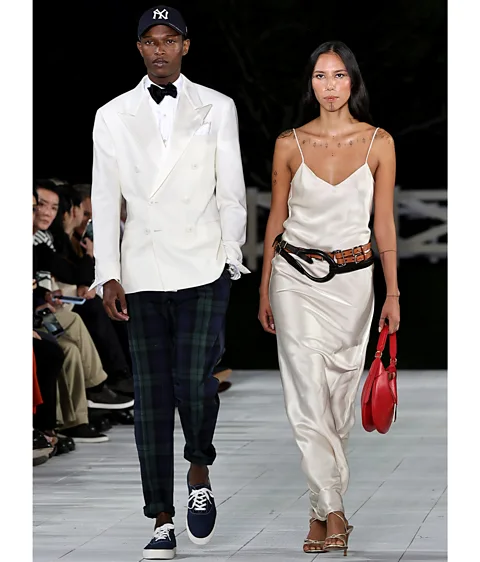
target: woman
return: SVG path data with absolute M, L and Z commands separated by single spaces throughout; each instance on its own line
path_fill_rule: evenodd
M 298 129 L 284 132 L 277 140 L 273 159 L 272 202 L 265 238 L 264 261 L 260 293 L 259 319 L 265 331 L 277 335 L 279 362 L 284 390 L 287 414 L 302 454 L 302 467 L 307 477 L 310 493 L 310 531 L 304 545 L 304 552 L 343 550 L 346 555 L 351 528 L 345 518 L 343 499 L 350 478 L 345 454 L 347 439 L 354 422 L 354 403 L 364 365 L 374 304 L 369 222 L 372 204 L 375 204 L 374 229 L 386 281 L 386 297 L 379 324 L 380 330 L 387 320 L 391 334 L 398 329 L 400 316 L 396 266 L 396 235 L 393 212 L 393 200 L 395 180 L 395 153 L 392 137 L 383 130 L 371 126 L 367 93 L 356 59 L 348 47 L 339 41 L 322 44 L 311 56 L 307 76 L 306 105 L 316 110 L 316 117 Z

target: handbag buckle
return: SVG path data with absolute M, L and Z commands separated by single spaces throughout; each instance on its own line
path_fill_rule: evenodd
M 382 356 L 382 352 L 380 351 L 376 351 L 375 356 L 375 358 L 381 358 Z

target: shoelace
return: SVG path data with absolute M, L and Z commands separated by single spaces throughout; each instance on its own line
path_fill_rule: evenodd
M 156 541 L 167 540 L 171 540 L 171 538 L 169 532 L 175 527 L 168 525 L 164 525 L 155 529 L 153 537 Z
M 206 511 L 207 507 L 207 502 L 211 502 L 214 497 L 212 492 L 207 488 L 200 488 L 202 489 L 192 490 L 192 491 L 189 497 L 188 508 L 197 511 Z

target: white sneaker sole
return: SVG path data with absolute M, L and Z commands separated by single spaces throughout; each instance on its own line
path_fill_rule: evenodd
M 102 436 L 104 437 L 84 438 L 79 438 L 77 437 L 73 438 L 76 444 L 77 443 L 88 443 L 92 444 L 97 443 L 102 443 L 110 441 L 108 436 Z
M 176 548 L 169 550 L 143 549 L 143 558 L 147 560 L 169 560 L 173 559 L 176 555 Z
M 199 538 L 193 535 L 190 531 L 188 524 L 188 519 L 186 523 L 186 528 L 188 536 L 192 543 L 196 544 L 197 545 L 203 546 L 209 543 L 213 536 L 215 531 L 216 523 L 215 521 L 215 523 L 211 533 L 207 537 L 203 538 Z
M 90 398 L 87 402 L 89 408 L 94 409 L 117 410 L 122 410 L 131 408 L 135 404 L 133 399 L 129 401 L 122 404 L 108 404 L 93 402 Z

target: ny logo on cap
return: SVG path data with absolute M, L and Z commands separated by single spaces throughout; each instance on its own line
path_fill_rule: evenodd
M 154 10 L 153 15 L 153 19 L 163 19 L 167 20 L 168 18 L 168 11 L 165 9 L 164 8 L 161 12 L 158 8 Z

